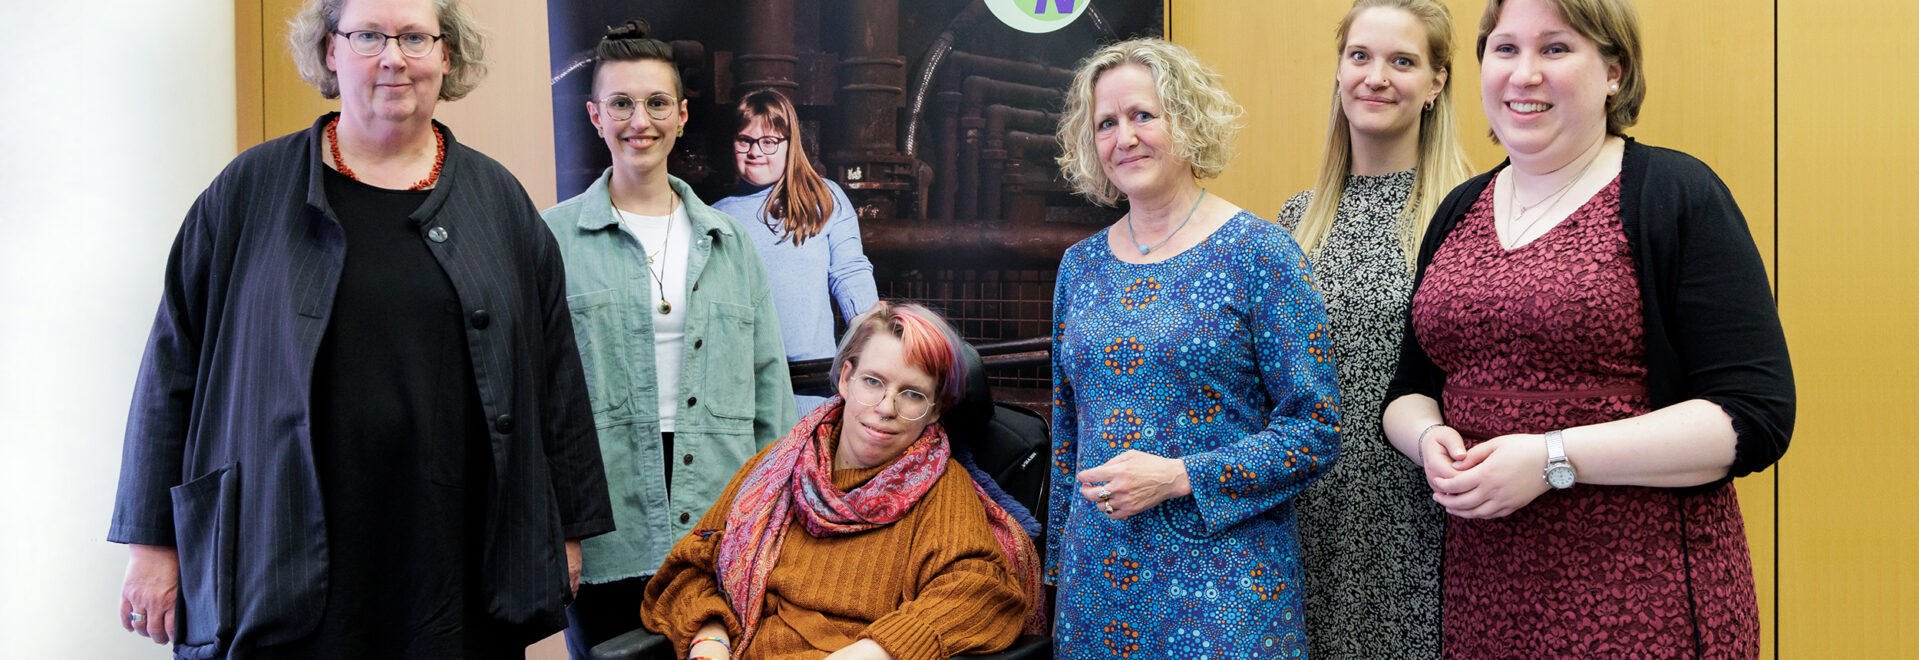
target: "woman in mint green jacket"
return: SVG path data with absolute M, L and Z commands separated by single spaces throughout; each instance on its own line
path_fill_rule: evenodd
M 569 305 L 587 381 L 614 510 L 616 531 L 585 541 L 581 590 L 569 610 L 568 647 L 578 659 L 593 645 L 639 626 L 639 607 L 646 579 L 657 570 L 673 543 L 691 530 L 744 462 L 797 423 L 784 349 L 766 275 L 749 237 L 733 218 L 702 203 L 685 183 L 667 174 L 666 160 L 689 117 L 683 89 L 667 44 L 647 37 L 646 23 L 637 19 L 610 30 L 597 47 L 593 94 L 586 110 L 612 155 L 612 166 L 584 192 L 542 213 L 564 256 Z

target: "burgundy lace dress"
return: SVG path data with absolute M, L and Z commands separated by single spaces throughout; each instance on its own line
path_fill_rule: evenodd
M 1442 569 L 1443 647 L 1447 658 L 1566 657 L 1750 658 L 1757 655 L 1758 621 L 1749 553 L 1734 488 L 1676 489 L 1582 485 L 1547 493 L 1508 517 L 1475 521 L 1448 516 Z M 1437 252 L 1412 302 L 1413 327 L 1420 344 L 1447 375 L 1443 405 L 1447 421 L 1472 445 L 1504 434 L 1533 433 L 1616 420 L 1648 412 L 1642 305 L 1633 257 L 1619 219 L 1619 180 L 1615 180 L 1564 221 L 1527 245 L 1506 252 L 1493 231 L 1493 186 L 1489 186 Z

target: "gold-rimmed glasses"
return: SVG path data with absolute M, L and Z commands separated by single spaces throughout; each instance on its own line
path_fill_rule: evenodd
M 600 101 L 602 107 L 613 120 L 622 121 L 630 119 L 634 114 L 636 106 L 642 105 L 642 103 L 625 94 L 616 93 L 606 97 Z M 643 102 L 647 116 L 655 120 L 665 120 L 671 117 L 677 105 L 677 101 L 672 95 L 664 93 L 656 93 L 645 98 Z
M 878 378 L 870 375 L 855 376 L 852 387 L 851 398 L 864 406 L 878 408 L 889 396 L 893 399 L 894 409 L 897 416 L 908 421 L 916 421 L 925 417 L 934 407 L 932 399 L 926 394 L 910 388 L 890 390 L 886 384 Z

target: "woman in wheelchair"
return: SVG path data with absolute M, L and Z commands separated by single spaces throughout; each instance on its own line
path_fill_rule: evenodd
M 839 393 L 806 416 L 792 431 L 747 462 L 692 533 L 677 542 L 646 591 L 641 613 L 645 627 L 670 639 L 679 658 L 938 658 L 1003 649 L 1023 630 L 1039 632 L 1046 616 L 1039 602 L 1039 564 L 1028 533 L 955 462 L 939 417 L 960 399 L 966 378 L 961 341 L 946 322 L 923 306 L 882 302 L 853 320 L 836 354 L 831 372 Z

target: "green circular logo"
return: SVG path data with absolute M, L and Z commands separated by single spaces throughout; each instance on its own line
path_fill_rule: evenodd
M 1089 7 L 1093 0 L 985 0 L 988 7 L 1001 22 L 1015 29 L 1030 33 L 1045 33 L 1055 31 L 1069 25 Z

